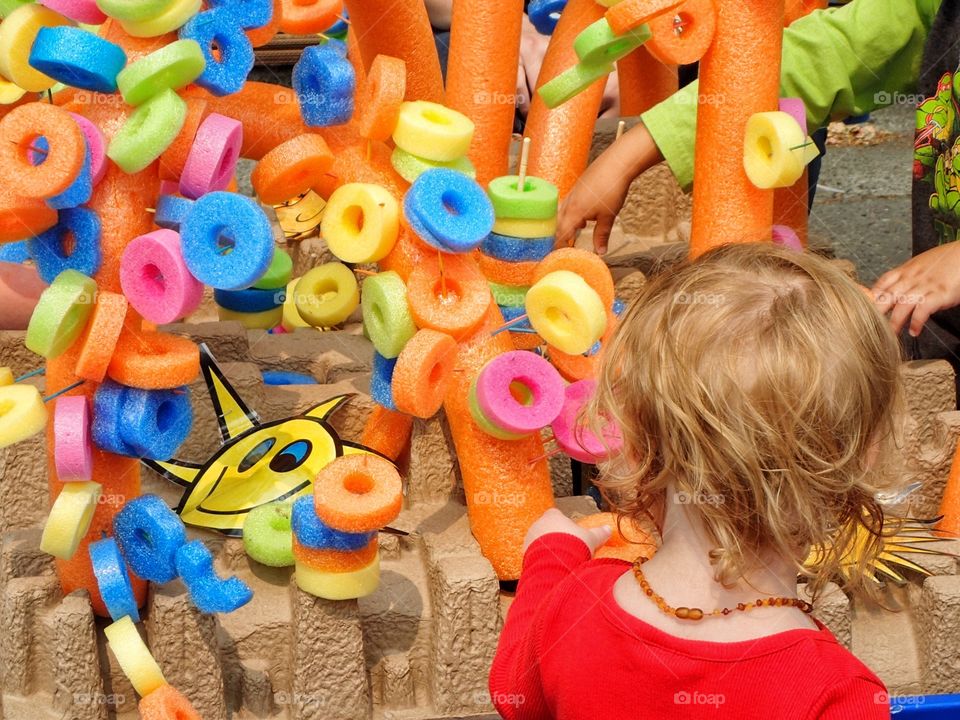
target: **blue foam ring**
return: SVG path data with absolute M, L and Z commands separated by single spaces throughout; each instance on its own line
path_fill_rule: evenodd
M 195 201 L 175 195 L 163 195 L 158 199 L 154 219 L 155 224 L 159 227 L 179 232 L 181 226 L 193 207 Z
M 233 576 L 225 579 L 219 577 L 213 568 L 213 557 L 206 545 L 200 540 L 195 540 L 181 546 L 176 553 L 176 569 L 187 588 L 191 599 L 200 612 L 209 614 L 233 612 L 249 602 L 253 598 L 253 593 L 249 586 L 237 577 Z
M 555 249 L 555 236 L 526 239 L 506 236 L 491 232 L 481 245 L 481 251 L 488 256 L 507 262 L 537 262 L 543 259 Z
M 117 621 L 128 615 L 135 623 L 140 621 L 139 611 L 128 572 L 126 563 L 114 538 L 107 538 L 90 544 L 89 551 L 93 572 L 95 576 L 100 594 L 112 620 Z
M 310 126 L 321 127 L 343 124 L 349 121 L 353 115 L 356 80 L 354 69 L 347 58 L 345 45 L 336 39 L 323 44 L 306 48 L 294 68 L 292 77 L 294 89 L 298 97 L 301 114 L 305 123 Z
M 370 389 L 372 399 L 378 404 L 390 410 L 396 411 L 396 406 L 393 397 L 392 383 L 394 370 L 397 363 L 397 358 L 388 359 L 374 351 Z
M 27 241 L 18 241 L 4 244 L 0 244 L 0 262 L 4 262 L 16 264 L 21 264 L 30 258 L 30 253 L 27 245 Z
M 451 250 L 427 229 L 425 225 L 416 214 L 414 209 L 409 202 L 409 192 L 404 198 L 403 208 L 405 220 L 416 235 L 426 244 L 434 248 L 443 252 L 451 252 Z
M 245 30 L 250 30 L 260 28 L 270 23 L 273 18 L 273 2 L 269 0 L 211 0 L 208 4 L 210 8 L 222 9 L 233 14 L 235 22 Z
M 60 210 L 75 208 L 89 202 L 93 193 L 93 179 L 91 161 L 92 161 L 88 143 L 84 137 L 85 153 L 80 173 L 71 185 L 61 193 L 46 200 L 47 205 L 53 209 Z
M 291 519 L 293 532 L 298 542 L 306 548 L 317 549 L 331 549 L 345 551 L 355 551 L 365 547 L 372 541 L 377 533 L 347 533 L 335 530 L 323 523 L 316 514 L 312 495 L 299 498 L 293 503 Z
M 237 13 L 220 8 L 199 13 L 189 20 L 179 31 L 179 39 L 191 39 L 198 43 L 206 60 L 205 71 L 193 82 L 217 96 L 229 95 L 241 91 L 255 62 L 255 55 L 251 42 L 237 22 Z M 213 53 L 214 45 L 219 49 L 219 58 Z
M 499 306 L 505 322 L 508 323 L 526 314 L 526 310 L 524 306 L 516 307 Z M 532 326 L 528 320 L 510 326 L 511 331 L 515 330 L 519 331 L 532 329 Z
M 49 142 L 45 136 L 39 136 L 32 142 L 32 148 L 28 153 L 28 159 L 31 165 L 35 167 L 44 162 L 50 149 Z
M 35 69 L 68 86 L 96 92 L 113 93 L 117 91 L 116 79 L 119 72 L 125 68 L 127 56 L 121 47 L 88 31 L 71 26 L 41 27 L 30 50 L 29 64 Z
M 286 288 L 264 290 L 252 288 L 242 290 L 232 291 L 216 289 L 214 293 L 214 301 L 220 306 L 230 311 L 245 313 L 257 313 L 272 310 L 283 305 L 286 299 Z
M 38 273 L 43 281 L 49 284 L 64 270 L 72 269 L 91 277 L 99 270 L 102 258 L 100 245 L 101 225 L 99 218 L 94 211 L 84 208 L 74 208 L 60 211 L 58 224 L 49 230 L 27 241 L 27 247 L 37 267 Z M 74 246 L 70 255 L 64 253 L 64 239 L 67 233 L 73 234 Z
M 554 31 L 560 15 L 567 5 L 567 0 L 531 0 L 528 7 L 527 12 L 529 18 L 534 27 L 540 34 L 547 35 L 552 35 Z
M 137 576 L 148 581 L 163 583 L 173 580 L 178 574 L 176 562 L 177 551 L 187 542 L 185 526 L 179 516 L 173 511 L 156 495 L 149 494 L 140 496 L 127 502 L 115 516 L 113 523 L 114 535 L 128 565 Z
M 184 387 L 174 390 L 149 390 L 130 388 L 123 401 L 120 414 L 120 426 L 122 439 L 142 458 L 160 461 L 170 459 L 187 438 L 193 425 L 192 407 L 188 388 Z
M 329 37 L 339 36 L 348 32 L 349 26 L 349 16 L 347 10 L 344 8 L 340 18 L 336 23 L 326 30 L 323 34 Z
M 91 433 L 94 444 L 104 451 L 128 457 L 138 457 L 138 452 L 124 440 L 121 424 L 122 412 L 126 395 L 130 388 L 106 379 L 98 388 L 93 398 L 93 414 L 91 426 Z
M 584 357 L 590 357 L 594 356 L 599 353 L 602 347 L 601 342 L 597 341 L 588 351 L 584 353 Z
M 315 385 L 319 384 L 314 377 L 304 374 L 286 371 L 276 371 L 266 370 L 261 373 L 265 385 L 276 386 L 309 385 Z
M 612 307 L 612 311 L 615 316 L 619 317 L 623 315 L 627 308 L 627 304 L 621 299 L 618 298 L 614 300 Z
M 185 263 L 192 274 L 203 283 L 216 289 L 239 290 L 251 286 L 263 276 L 271 263 L 274 251 L 273 227 L 261 207 L 252 200 L 234 193 L 219 191 L 209 193 L 197 200 L 181 226 L 181 238 Z M 222 240 L 234 245 L 226 253 Z
M 462 253 L 469 252 L 480 246 L 491 232 L 495 221 L 494 209 L 488 195 L 478 183 L 459 172 L 445 168 L 434 168 L 421 174 L 407 192 L 404 202 L 405 215 L 418 219 L 429 233 L 447 248 L 447 252 Z

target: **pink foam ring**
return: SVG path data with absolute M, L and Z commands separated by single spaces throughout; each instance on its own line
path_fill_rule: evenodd
M 94 0 L 38 0 L 40 4 L 60 14 L 77 22 L 92 25 L 100 25 L 107 21 L 107 17 L 98 7 Z
M 93 470 L 91 434 L 90 430 L 91 416 L 88 402 L 86 396 L 68 396 L 57 399 L 54 417 L 54 459 L 58 478 L 63 482 L 87 482 L 91 480 Z
M 192 199 L 196 199 L 209 192 L 226 190 L 234 174 L 239 157 L 243 138 L 242 124 L 238 121 L 213 112 L 203 121 L 198 130 L 192 147 L 188 155 L 180 181 L 180 191 L 183 196 Z
M 103 177 L 107 168 L 106 159 L 106 146 L 104 138 L 99 128 L 87 118 L 79 114 L 70 113 L 80 128 L 86 140 L 91 157 L 91 172 L 93 186 L 97 185 Z
M 803 100 L 799 98 L 781 98 L 779 102 L 779 110 L 790 115 L 795 119 L 802 129 L 804 136 L 806 136 L 808 131 L 806 108 Z
M 587 427 L 581 418 L 583 410 L 592 399 L 596 391 L 596 382 L 591 379 L 586 379 L 568 385 L 565 390 L 565 398 L 563 408 L 552 424 L 552 428 L 557 445 L 573 459 L 590 464 L 596 464 L 605 460 L 612 454 L 619 451 L 623 444 L 622 434 L 617 426 L 608 421 L 602 431 L 603 441 Z
M 129 243 L 121 259 L 120 272 L 121 287 L 131 306 L 147 320 L 155 324 L 166 324 L 180 320 L 199 308 L 203 293 L 203 285 L 189 273 L 183 258 L 179 233 L 166 229 L 160 229 L 136 238 Z
M 523 351 L 513 351 L 502 354 L 490 361 L 481 371 L 477 379 L 476 391 L 477 401 L 484 415 L 494 424 L 509 433 L 523 435 L 534 433 L 551 424 L 561 410 L 564 402 L 564 382 L 555 368 L 545 359 L 531 352 Z M 529 403 L 525 404 L 517 400 L 511 391 L 511 386 L 514 382 L 526 387 L 530 395 Z
M 803 252 L 804 248 L 796 232 L 790 227 L 783 225 L 774 225 L 771 229 L 772 239 L 774 244 L 797 251 Z

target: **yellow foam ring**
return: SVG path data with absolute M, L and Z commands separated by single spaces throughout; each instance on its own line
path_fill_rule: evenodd
M 801 178 L 805 165 L 804 161 L 807 138 L 802 128 L 790 114 L 779 111 L 755 113 L 747 122 L 744 144 L 744 167 L 749 180 L 759 189 L 769 189 L 791 187 Z
M 340 573 L 332 573 L 315 570 L 297 561 L 295 577 L 297 586 L 302 590 L 314 596 L 330 600 L 344 600 L 364 597 L 375 592 L 379 585 L 380 573 L 379 552 L 374 560 L 367 566 L 359 570 Z
M 297 284 L 301 278 L 295 278 L 290 281 L 286 288 L 286 298 L 282 310 L 282 318 L 281 325 L 287 332 L 292 333 L 301 328 L 313 327 L 302 318 L 296 306 L 294 293 Z
M 810 136 L 807 136 L 804 148 L 803 149 L 803 156 L 802 161 L 805 166 L 809 165 L 813 160 L 820 156 L 820 151 L 815 142 Z
M 526 239 L 548 237 L 555 235 L 557 228 L 557 217 L 544 220 L 498 218 L 495 222 L 493 232 L 503 236 Z
M 36 387 L 29 385 L 11 384 L 0 387 L 0 449 L 14 444 L 40 432 L 46 427 L 48 416 L 47 410 L 39 391 Z
M 312 269 L 305 274 L 296 285 L 294 293 L 294 301 L 302 318 L 314 327 L 330 328 L 343 322 L 359 307 L 359 286 L 352 270 L 341 263 L 328 263 Z
M 237 321 L 247 329 L 261 329 L 270 330 L 282 324 L 283 318 L 283 307 L 281 306 L 267 311 L 252 313 L 237 312 L 218 306 L 217 308 L 220 321 Z
M 128 615 L 103 629 L 109 646 L 122 670 L 140 696 L 145 697 L 167 683 L 160 668 L 139 633 L 137 627 Z
M 589 351 L 603 335 L 607 325 L 607 315 L 602 301 L 596 291 L 591 288 L 581 276 L 571 271 L 562 270 L 548 274 L 531 288 L 526 297 L 526 308 L 532 326 L 548 344 L 570 355 L 578 355 Z
M 101 485 L 95 482 L 65 483 L 50 512 L 41 539 L 40 546 L 41 550 L 62 560 L 69 560 L 75 554 L 82 539 L 89 529 L 101 492 Z
M 16 84 L 1 77 L 0 78 L 0 105 L 8 105 L 18 102 L 25 95 L 27 91 Z
M 338 188 L 330 197 L 322 219 L 321 232 L 330 250 L 338 259 L 348 263 L 368 263 L 380 261 L 391 252 L 397 240 L 400 224 L 399 204 L 391 193 L 379 185 L 359 183 L 351 183 Z
M 12 370 L 8 367 L 0 367 L 0 387 L 8 386 L 13 385 L 15 379 Z
M 29 62 L 30 53 L 39 30 L 44 27 L 53 27 L 73 24 L 70 20 L 56 12 L 38 4 L 22 5 L 5 17 L 0 26 L 0 72 L 5 78 L 26 91 L 33 92 L 42 92 L 52 87 L 56 81 L 52 78 L 34 69 Z
M 119 21 L 121 26 L 129 35 L 142 38 L 159 36 L 177 30 L 201 9 L 202 0 L 174 0 L 167 9 L 157 16 L 149 20 L 139 21 Z
M 472 121 L 465 115 L 439 104 L 425 101 L 414 101 L 402 103 L 397 125 L 393 134 L 393 139 L 397 147 L 417 157 L 437 162 L 451 162 L 466 155 L 470 147 L 475 129 Z

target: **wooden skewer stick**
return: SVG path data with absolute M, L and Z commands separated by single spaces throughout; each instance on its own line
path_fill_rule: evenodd
M 518 182 L 517 187 L 520 192 L 524 192 L 528 166 L 531 141 L 531 137 L 525 137 L 522 142 L 521 154 L 520 156 L 518 174 Z
M 544 460 L 548 460 L 553 457 L 562 453 L 561 449 L 556 449 L 556 450 L 546 453 L 529 461 L 528 464 L 531 465 Z
M 24 374 L 16 378 L 13 382 L 17 383 L 27 379 L 45 374 L 45 369 L 46 368 L 42 367 L 32 371 Z
M 528 320 L 528 315 L 524 314 L 506 323 L 492 332 L 490 336 L 495 336 L 503 332 L 510 330 L 513 326 L 521 324 Z
M 439 269 L 441 284 L 441 298 L 445 299 L 447 295 L 447 291 L 444 268 L 443 259 L 443 254 L 438 249 L 438 259 Z
M 144 209 L 146 210 L 146 212 L 153 214 L 157 213 L 155 208 L 148 207 Z
M 354 273 L 364 276 L 374 276 L 378 274 L 377 272 L 359 268 L 354 268 Z
M 47 397 L 43 400 L 45 403 L 57 398 L 84 384 L 85 384 L 86 380 L 81 380 Z
M 618 124 L 615 140 L 619 140 L 623 135 L 625 131 L 626 126 L 626 122 L 624 120 L 620 120 Z

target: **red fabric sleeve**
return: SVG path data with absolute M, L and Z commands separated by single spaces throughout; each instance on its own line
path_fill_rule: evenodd
M 861 677 L 850 677 L 826 690 L 807 716 L 811 720 L 889 720 L 890 716 L 889 696 L 886 687 L 872 679 Z

